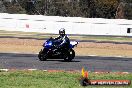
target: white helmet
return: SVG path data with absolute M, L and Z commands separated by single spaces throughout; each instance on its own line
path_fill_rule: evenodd
M 62 27 L 59 31 L 60 36 L 61 35 L 65 35 L 65 29 L 63 28 Z

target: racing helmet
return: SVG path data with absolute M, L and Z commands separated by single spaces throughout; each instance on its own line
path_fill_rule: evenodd
M 65 35 L 65 29 L 63 28 L 62 27 L 59 31 L 59 33 L 61 36 Z

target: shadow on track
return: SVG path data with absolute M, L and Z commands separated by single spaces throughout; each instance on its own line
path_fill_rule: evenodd
M 68 62 L 63 60 L 64 59 L 48 59 L 45 61 L 41 61 L 44 62 L 53 61 L 64 62 Z M 67 63 L 77 62 L 81 62 L 81 61 L 73 59 L 73 60 L 69 62 Z

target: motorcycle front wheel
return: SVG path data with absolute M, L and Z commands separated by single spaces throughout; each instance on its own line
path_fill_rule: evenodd
M 38 55 L 39 60 L 42 61 L 46 61 L 47 59 L 47 55 L 41 50 Z
M 64 57 L 64 61 L 71 62 L 72 60 L 72 58 L 73 60 L 75 56 L 75 52 L 72 48 L 68 53 L 67 55 L 68 55 L 65 59 Z

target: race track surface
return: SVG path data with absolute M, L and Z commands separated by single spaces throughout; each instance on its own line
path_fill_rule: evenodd
M 74 60 L 71 62 L 64 62 L 62 58 L 62 61 L 60 58 L 59 60 L 55 59 L 49 59 L 46 61 L 39 61 L 37 55 L 38 54 L 21 54 L 5 53 L 0 53 L 0 68 L 15 69 L 34 69 L 47 70 L 51 69 L 56 70 L 81 70 L 82 67 L 89 71 L 110 71 L 115 72 L 119 71 L 128 72 L 132 72 L 132 58 L 109 57 L 105 57 L 89 56 L 76 56 Z

